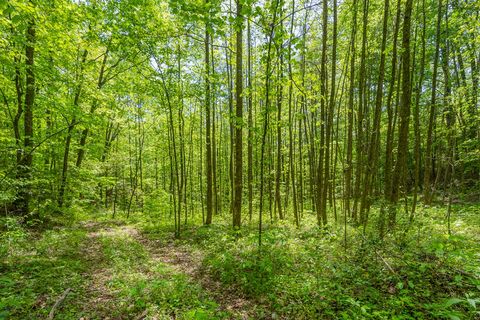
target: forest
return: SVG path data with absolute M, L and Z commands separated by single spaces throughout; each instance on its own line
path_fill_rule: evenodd
M 480 319 L 480 0 L 0 0 L 0 319 L 452 319 Z

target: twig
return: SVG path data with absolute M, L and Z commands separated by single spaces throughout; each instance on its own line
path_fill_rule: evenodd
M 63 293 L 57 300 L 53 306 L 49 314 L 48 319 L 50 320 L 54 319 L 54 313 L 56 309 L 64 300 L 68 294 L 71 290 L 71 288 L 67 288 Z
M 140 315 L 135 318 L 135 320 L 140 320 L 144 319 L 147 315 L 148 314 L 148 310 L 144 310 Z
M 386 266 L 390 272 L 398 277 L 398 275 L 397 273 L 383 257 L 376 249 L 373 245 L 373 249 L 375 253 L 382 261 Z M 367 240 L 364 234 L 362 234 L 362 236 L 365 241 Z
M 380 254 L 375 248 L 374 251 L 377 255 L 383 262 L 387 267 L 393 274 L 397 275 L 396 271 L 392 268 L 389 264 Z

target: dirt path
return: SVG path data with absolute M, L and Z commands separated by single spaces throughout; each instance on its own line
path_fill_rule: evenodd
M 87 230 L 87 240 L 85 244 L 82 248 L 82 254 L 92 267 L 89 272 L 83 275 L 90 282 L 86 290 L 86 297 L 87 301 L 83 307 L 85 314 L 94 314 L 94 318 L 99 317 L 103 319 L 109 319 L 112 310 L 115 306 L 115 293 L 108 287 L 108 283 L 112 278 L 112 271 L 104 257 L 102 245 L 99 239 L 102 236 L 112 236 L 120 232 L 118 227 L 112 228 L 99 223 L 89 221 L 81 224 L 81 227 Z M 86 320 L 91 318 L 86 317 L 79 319 Z
M 177 243 L 174 239 L 151 240 L 140 232 L 135 226 L 127 225 L 109 225 L 93 222 L 84 222 L 81 227 L 87 230 L 88 244 L 84 250 L 84 254 L 97 266 L 89 276 L 91 280 L 87 291 L 90 297 L 87 307 L 96 309 L 96 314 L 105 315 L 108 309 L 115 306 L 115 293 L 109 288 L 108 283 L 113 275 L 104 260 L 100 238 L 105 237 L 122 237 L 134 239 L 148 252 L 149 260 L 154 264 L 165 264 L 175 272 L 186 275 L 190 282 L 200 284 L 207 295 L 218 304 L 218 309 L 232 315 L 231 319 L 247 319 L 254 318 L 255 310 L 255 303 L 249 300 L 234 288 L 227 288 L 219 282 L 211 278 L 202 267 L 203 253 Z M 138 319 L 144 319 L 145 315 L 139 315 Z
M 135 238 L 147 248 L 151 255 L 152 259 L 169 265 L 178 271 L 188 275 L 194 281 L 198 282 L 219 305 L 220 309 L 229 312 L 239 319 L 250 319 L 254 313 L 255 304 L 249 300 L 236 288 L 230 288 L 226 287 L 219 282 L 211 278 L 202 267 L 203 253 L 199 251 L 194 251 L 184 246 L 176 244 L 174 240 L 171 239 L 166 242 L 159 240 L 150 240 L 137 231 Z

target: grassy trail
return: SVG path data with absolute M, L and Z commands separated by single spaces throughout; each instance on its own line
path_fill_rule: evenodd
M 257 229 L 253 226 L 246 226 L 237 234 L 227 223 L 208 226 L 193 224 L 183 227 L 181 239 L 174 239 L 171 225 L 159 223 L 158 219 L 131 221 L 112 221 L 109 216 L 90 217 L 71 224 L 65 223 L 29 229 L 8 220 L 6 230 L 0 234 L 0 319 L 48 319 L 53 310 L 53 319 L 186 319 L 474 319 L 479 317 L 480 291 L 478 249 L 480 231 L 475 207 L 459 207 L 452 223 L 454 233 L 447 235 L 442 221 L 443 211 L 435 208 L 425 210 L 418 217 L 417 227 L 407 234 L 400 230 L 379 241 L 371 230 L 367 239 L 358 228 L 348 227 L 349 245 L 345 250 L 341 229 L 334 224 L 324 231 L 316 228 L 314 222 L 301 228 L 283 224 L 265 228 L 261 257 L 257 243 Z
M 122 291 L 115 287 L 117 283 L 132 281 L 131 286 L 140 290 L 133 292 L 140 294 L 140 301 L 144 298 L 143 294 L 155 290 L 155 283 L 160 280 L 177 290 L 181 292 L 186 289 L 185 284 L 194 288 L 186 296 L 194 299 L 178 302 L 194 308 L 200 303 L 200 308 L 177 314 L 174 309 L 162 315 L 173 318 L 179 316 L 185 318 L 200 319 L 204 316 L 215 316 L 219 318 L 249 319 L 252 311 L 252 303 L 234 290 L 226 290 L 221 288 L 221 284 L 211 279 L 202 272 L 202 253 L 177 244 L 171 239 L 150 239 L 143 234 L 136 227 L 129 225 L 119 225 L 107 226 L 93 222 L 87 222 L 82 224 L 86 231 L 90 249 L 85 251 L 86 258 L 95 264 L 100 263 L 97 267 L 92 269 L 88 291 L 91 297 L 86 305 L 86 311 L 93 310 L 104 318 L 113 313 L 118 302 L 122 303 Z M 136 319 L 151 318 L 158 316 L 154 303 L 147 303 L 144 310 L 137 315 Z M 133 274 L 137 280 L 132 279 Z
M 6 276 L 0 276 L 0 284 L 9 288 L 9 296 L 1 294 L 0 319 L 48 319 L 50 312 L 55 319 L 247 319 L 251 316 L 253 305 L 241 295 L 237 295 L 235 291 L 222 289 L 220 284 L 208 278 L 202 271 L 201 263 L 202 255 L 200 251 L 193 251 L 176 244 L 173 239 L 153 240 L 148 238 L 134 226 L 115 223 L 86 221 L 74 226 L 60 228 L 44 234 L 35 240 L 32 250 L 17 256 L 13 255 L 0 265 Z

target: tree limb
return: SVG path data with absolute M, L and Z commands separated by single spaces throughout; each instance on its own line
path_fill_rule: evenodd
M 54 313 L 56 309 L 65 299 L 68 294 L 71 290 L 71 288 L 67 288 L 63 293 L 57 300 L 53 306 L 49 314 L 48 318 L 49 320 L 54 319 Z

